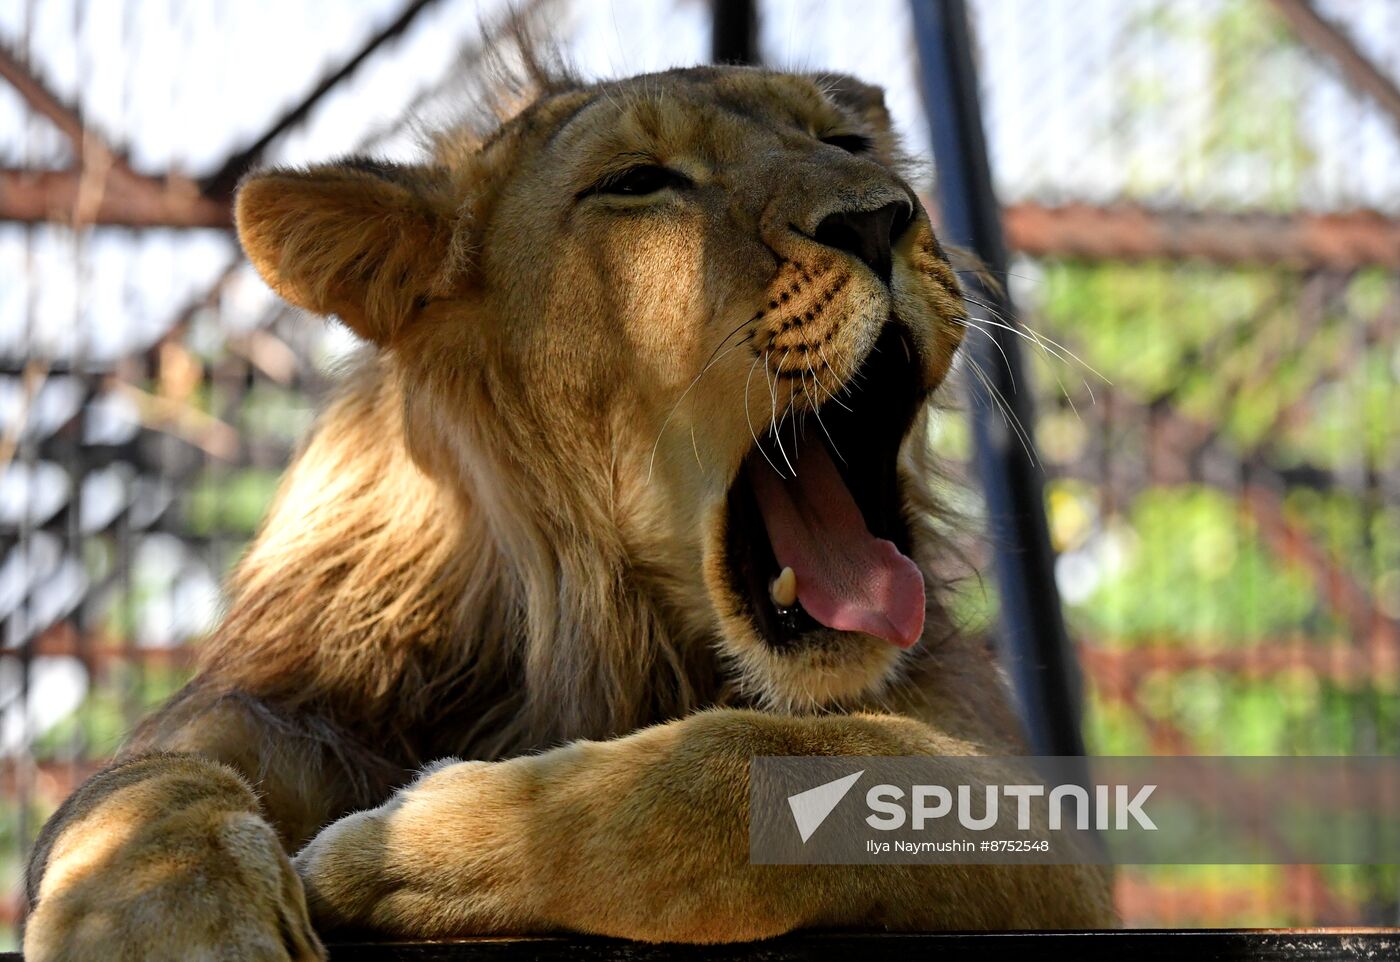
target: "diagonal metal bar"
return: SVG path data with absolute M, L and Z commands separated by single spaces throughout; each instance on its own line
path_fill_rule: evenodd
M 1310 0 L 1271 0 L 1273 6 L 1305 45 L 1333 62 L 1350 85 L 1370 98 L 1388 114 L 1400 134 L 1400 86 L 1364 55 L 1341 29 L 1317 13 Z
M 275 119 L 263 133 L 248 145 L 229 156 L 216 172 L 201 181 L 201 189 L 208 196 L 222 199 L 231 196 L 243 174 L 258 162 L 270 145 L 288 130 L 302 122 L 316 105 L 339 84 L 354 73 L 367 59 L 388 42 L 403 34 L 420 14 L 439 0 L 411 0 L 395 19 L 369 37 L 359 50 L 338 67 L 328 73 L 292 107 Z

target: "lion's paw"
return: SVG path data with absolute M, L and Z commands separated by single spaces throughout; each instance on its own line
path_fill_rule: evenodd
M 325 951 L 310 925 L 303 888 L 271 827 L 252 813 L 230 813 L 213 824 L 152 840 L 148 837 L 79 848 L 53 862 L 46 873 L 38 904 L 27 920 L 24 941 L 25 962 L 74 962 L 146 960 L 153 962 L 325 962 Z

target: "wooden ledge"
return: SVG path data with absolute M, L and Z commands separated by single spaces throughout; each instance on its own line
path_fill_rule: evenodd
M 1180 962 L 1329 962 L 1400 958 L 1400 929 L 1237 929 L 1233 930 L 1128 930 L 1108 931 L 905 934 L 875 933 L 803 933 L 761 942 L 719 946 L 653 945 L 589 937 L 489 938 L 427 943 L 333 943 L 329 947 L 332 962 L 636 962 L 823 962 L 862 962 L 867 959 L 914 960 L 936 959 L 942 962 L 1025 962 L 1031 960 L 1078 962 Z M 0 962 L 22 962 L 19 953 L 0 953 Z
M 1400 929 L 1302 929 L 1298 930 L 1133 930 L 1088 932 L 891 934 L 885 933 L 804 933 L 761 942 L 719 946 L 653 945 L 583 937 L 488 939 L 412 944 L 334 944 L 330 946 L 331 962 L 565 962 L 718 962 L 723 959 L 738 962 L 859 962 L 869 959 L 997 962 L 1035 960 L 1065 960 L 1069 962 L 1181 962 L 1286 962 L 1400 958 Z

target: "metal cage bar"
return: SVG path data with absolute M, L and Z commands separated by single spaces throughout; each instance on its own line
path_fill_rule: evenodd
M 971 380 L 975 460 L 986 503 L 988 528 L 1000 594 L 1000 637 L 1034 752 L 1049 755 L 1082 755 L 1079 678 L 1073 652 L 1063 623 L 1043 499 L 1044 476 L 1035 457 L 1032 402 L 1029 392 L 1016 387 L 1026 384 L 1017 337 L 1001 327 L 991 327 L 984 338 L 971 339 L 963 348 L 987 375 L 987 384 Z M 944 241 L 972 252 L 993 279 L 1007 278 L 1007 257 L 998 205 L 992 185 L 966 10 L 963 0 L 913 0 L 912 8 L 923 96 L 931 130 Z M 973 272 L 961 281 L 968 293 L 1008 325 L 1015 325 L 1014 307 L 1004 284 L 987 284 Z

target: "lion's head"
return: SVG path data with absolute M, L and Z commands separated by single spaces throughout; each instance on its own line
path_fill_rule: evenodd
M 880 91 L 845 77 L 805 77 L 744 68 L 696 68 L 591 85 L 560 83 L 483 141 L 446 134 L 428 164 L 406 167 L 356 159 L 303 171 L 272 171 L 246 181 L 236 206 L 240 236 L 254 264 L 277 293 L 312 312 L 336 315 L 378 349 L 397 377 L 409 450 L 423 471 L 483 511 L 493 538 L 565 610 L 585 593 L 571 578 L 649 597 L 681 645 L 716 645 L 741 686 L 774 704 L 805 709 L 870 694 L 890 679 L 924 627 L 926 554 L 917 515 L 924 483 L 910 450 L 922 446 L 924 401 L 948 371 L 964 317 L 957 283 L 920 203 L 907 183 Z M 624 572 L 623 580 L 600 579 L 588 564 Z M 591 616 L 581 602 L 569 617 Z

